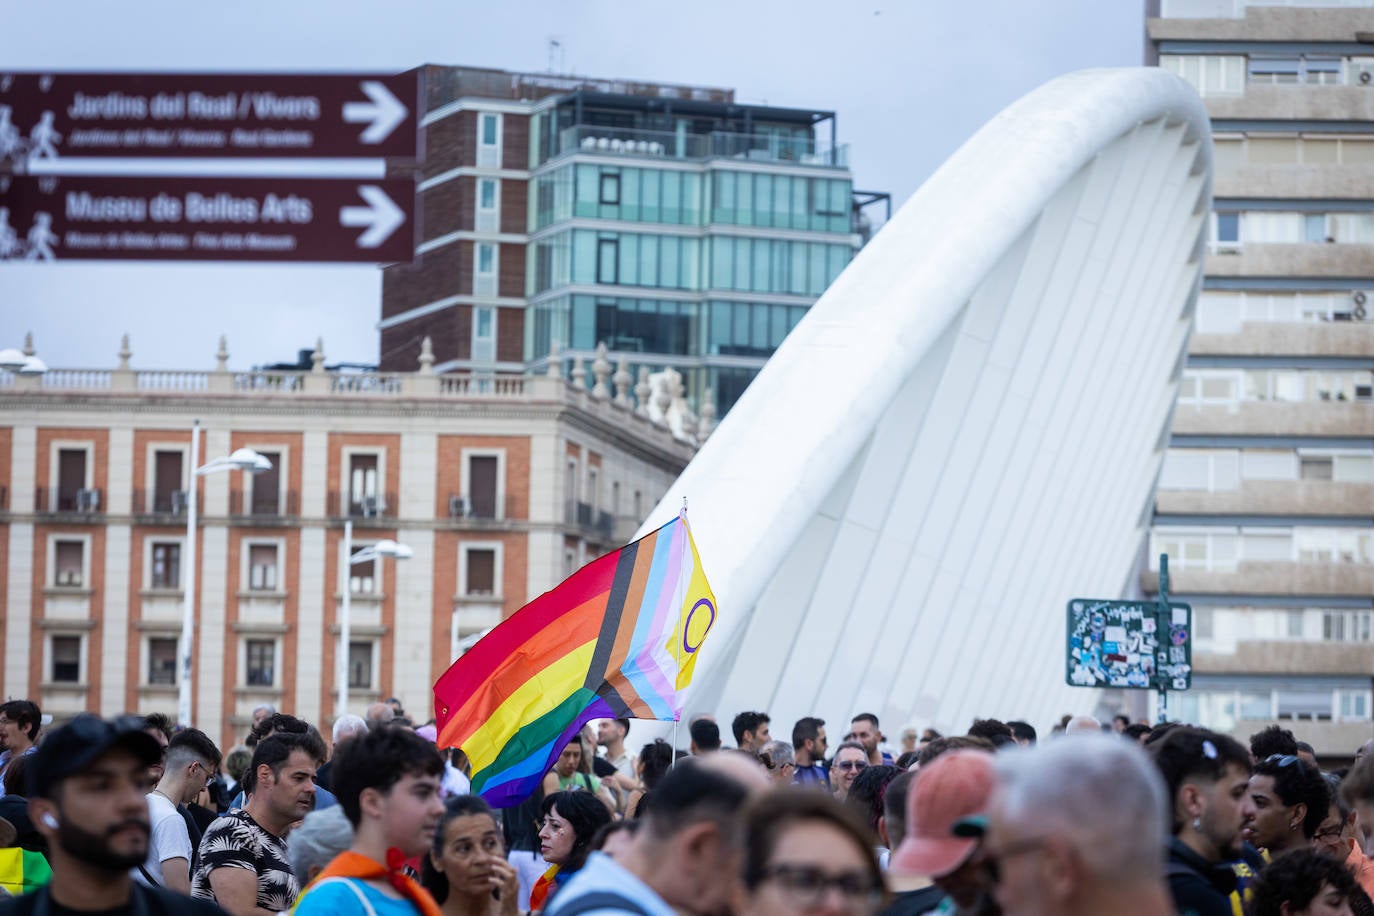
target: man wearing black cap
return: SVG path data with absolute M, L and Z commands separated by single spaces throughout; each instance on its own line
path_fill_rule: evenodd
M 53 731 L 37 750 L 28 770 L 29 810 L 37 828 L 47 840 L 53 877 L 49 885 L 21 897 L 0 901 L 0 916 L 61 916 L 65 911 L 98 912 L 105 916 L 225 916 L 218 907 L 158 888 L 141 887 L 133 882 L 128 871 L 144 861 L 148 853 L 150 829 L 146 796 L 148 767 L 161 759 L 161 747 L 144 731 L 141 717 L 124 717 L 110 722 L 84 713 L 65 726 Z

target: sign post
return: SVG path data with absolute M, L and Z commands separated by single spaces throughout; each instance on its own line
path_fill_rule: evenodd
M 1191 606 L 1169 600 L 1167 555 L 1160 555 L 1160 593 L 1156 601 L 1126 601 L 1074 598 L 1067 605 L 1066 682 L 1073 686 L 1157 690 L 1160 704 L 1160 721 L 1167 721 L 1167 690 L 1187 690 L 1191 683 Z

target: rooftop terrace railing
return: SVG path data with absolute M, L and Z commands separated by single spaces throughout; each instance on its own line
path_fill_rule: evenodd
M 553 158 L 578 152 L 663 159 L 702 160 L 718 158 L 833 168 L 848 168 L 848 145 L 822 148 L 812 138 L 791 138 L 765 133 L 748 134 L 717 131 L 706 134 L 695 134 L 586 125 L 576 125 L 564 129 L 559 135 L 558 148 Z

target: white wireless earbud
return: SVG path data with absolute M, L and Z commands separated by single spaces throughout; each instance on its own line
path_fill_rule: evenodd
M 56 817 L 51 813 L 46 812 L 40 817 L 43 823 L 50 828 L 55 829 L 59 828 L 59 823 Z

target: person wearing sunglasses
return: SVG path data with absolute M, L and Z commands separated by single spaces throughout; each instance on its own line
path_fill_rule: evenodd
M 770 780 L 776 785 L 791 785 L 796 770 L 795 757 L 792 745 L 783 741 L 771 740 L 762 746 L 757 755 L 759 762 L 767 769 Z
M 955 835 L 982 838 L 981 858 L 991 877 L 994 898 L 1005 916 L 1094 916 L 1126 913 L 1130 916 L 1171 916 L 1175 912 L 1165 880 L 1165 858 L 1167 794 L 1159 773 L 1142 750 L 1113 736 L 1082 736 L 1023 751 L 998 754 L 994 761 L 996 787 L 985 816 L 966 818 L 955 823 Z M 918 792 L 925 773 L 917 777 Z
M 861 743 L 846 740 L 837 747 L 830 768 L 830 779 L 833 796 L 841 802 L 847 797 L 850 788 L 860 772 L 869 766 L 868 753 Z
M 747 843 L 743 870 L 745 893 L 741 916 L 789 916 L 794 913 L 815 916 L 865 916 L 874 912 L 884 897 L 883 879 L 863 827 L 845 807 L 821 793 L 792 788 L 770 791 L 751 805 L 746 815 Z
M 1264 759 L 1255 766 L 1249 785 L 1249 794 L 1255 809 L 1254 817 L 1246 829 L 1246 838 L 1256 846 L 1267 851 L 1271 859 L 1286 852 L 1309 846 L 1319 826 L 1327 816 L 1330 800 L 1330 792 L 1319 770 L 1294 755 L 1275 754 Z

